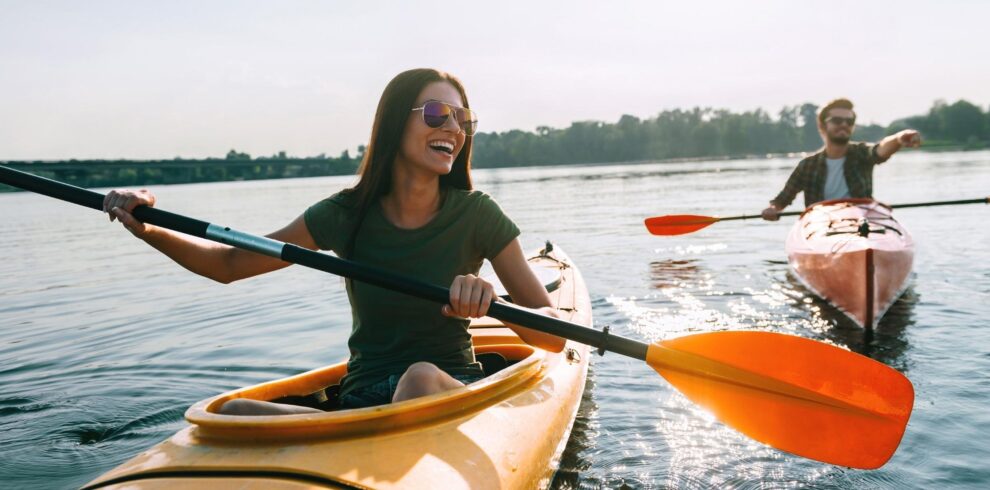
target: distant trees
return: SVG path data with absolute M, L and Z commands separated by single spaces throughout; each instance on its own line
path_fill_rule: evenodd
M 889 128 L 890 133 L 907 127 L 911 127 L 919 130 L 934 144 L 963 144 L 970 147 L 983 147 L 990 138 L 990 111 L 984 113 L 980 107 L 964 100 L 960 100 L 952 104 L 948 104 L 943 100 L 937 100 L 927 114 L 910 117 L 894 121 Z
M 246 153 L 238 153 L 235 149 L 231 149 L 226 155 L 225 159 L 232 161 L 247 161 L 251 160 L 251 156 Z
M 800 108 L 801 119 L 803 123 L 801 133 L 802 148 L 809 150 L 821 146 L 822 142 L 817 126 L 817 114 L 819 106 L 809 103 L 804 103 Z
M 114 187 L 240 180 L 248 180 L 339 175 L 354 175 L 359 161 L 350 157 L 346 149 L 337 159 L 323 154 L 313 157 L 292 157 L 281 151 L 269 157 L 253 158 L 248 154 L 231 149 L 224 158 L 188 159 L 178 157 L 168 160 L 150 160 L 144 161 L 122 160 L 73 160 L 54 162 L 1 162 L 11 167 L 83 187 Z M 14 190 L 8 186 L 0 185 L 0 192 Z
M 489 167 L 649 161 L 683 158 L 729 157 L 815 150 L 822 145 L 817 126 L 817 105 L 806 103 L 782 108 L 775 117 L 761 109 L 737 113 L 722 109 L 702 108 L 666 110 L 644 120 L 626 113 L 615 123 L 596 121 L 578 121 L 563 129 L 540 125 L 533 131 L 512 130 L 499 133 L 479 133 L 474 138 L 473 164 L 477 167 Z M 143 161 L 117 160 L 70 160 L 58 162 L 0 162 L 18 168 L 86 187 L 138 185 L 354 174 L 367 148 L 361 144 L 353 158 L 346 149 L 336 158 L 321 154 L 309 157 L 292 157 L 282 150 L 268 157 L 257 157 L 232 149 L 222 158 L 190 159 L 179 157 L 169 160 Z M 963 99 L 951 104 L 939 99 L 927 113 L 896 120 L 889 126 L 858 124 L 854 138 L 863 141 L 875 141 L 906 127 L 921 131 L 929 148 L 947 147 L 980 148 L 990 146 L 990 112 Z M 0 191 L 11 190 L 0 184 Z
M 806 103 L 782 108 L 775 118 L 761 109 L 739 113 L 722 109 L 702 108 L 666 110 L 649 119 L 640 119 L 631 115 L 623 115 L 615 124 L 598 121 L 578 121 L 563 129 L 540 126 L 533 132 L 514 130 L 498 133 L 479 133 L 474 140 L 474 164 L 479 167 L 618 162 L 645 160 L 659 160 L 692 157 L 716 157 L 754 155 L 815 150 L 823 145 L 817 127 L 818 105 Z M 861 123 L 856 127 L 855 140 L 876 141 L 898 130 L 908 127 L 920 130 L 932 145 L 965 145 L 969 147 L 984 147 L 990 142 L 990 112 L 985 113 L 976 105 L 961 100 L 951 105 L 937 101 L 927 115 L 915 116 L 896 121 L 888 127 Z

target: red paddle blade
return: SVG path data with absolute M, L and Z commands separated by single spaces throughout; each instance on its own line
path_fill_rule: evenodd
M 727 331 L 692 335 L 650 345 L 647 363 L 692 401 L 707 408 L 721 421 L 752 438 L 787 452 L 827 463 L 862 469 L 875 469 L 885 464 L 898 447 L 913 407 L 914 389 L 906 377 L 890 367 L 866 357 L 830 345 L 791 335 L 750 331 Z
M 695 215 L 668 215 L 666 216 L 652 217 L 645 219 L 645 224 L 650 233 L 654 235 L 671 236 L 691 233 L 704 228 L 715 222 L 719 221 L 719 218 Z

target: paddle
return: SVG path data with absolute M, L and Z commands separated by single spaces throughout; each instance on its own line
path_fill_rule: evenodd
M 722 221 L 741 220 L 762 218 L 762 215 L 756 214 L 752 215 L 743 215 L 727 217 L 717 217 L 694 215 L 669 215 L 646 218 L 645 224 L 650 233 L 654 235 L 671 236 L 691 233 L 707 227 L 716 222 Z M 891 208 L 904 208 L 981 203 L 990 205 L 990 197 L 984 198 L 947 201 L 926 202 L 892 205 Z M 801 214 L 805 211 L 795 211 L 780 213 L 777 216 L 796 216 Z
M 896 370 L 866 357 L 830 345 L 790 335 L 751 331 L 710 332 L 648 344 L 538 314 L 512 304 L 496 303 L 489 308 L 489 316 L 645 361 L 691 400 L 703 406 L 728 425 L 757 440 L 793 454 L 833 464 L 866 469 L 881 467 L 892 455 L 900 442 L 913 406 L 914 393 L 910 381 Z M 401 292 L 443 304 L 450 298 L 447 289 L 268 238 L 255 236 L 154 208 L 141 207 L 134 209 L 134 216 L 145 222 Z M 101 194 L 0 166 L 0 182 L 99 210 L 105 197 Z

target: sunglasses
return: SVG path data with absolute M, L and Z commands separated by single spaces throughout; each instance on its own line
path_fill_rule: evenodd
M 476 113 L 470 109 L 455 106 L 439 101 L 431 100 L 426 102 L 420 107 L 413 108 L 412 111 L 422 111 L 423 119 L 426 124 L 431 128 L 439 128 L 445 125 L 453 113 L 455 120 L 460 130 L 468 136 L 472 136 L 476 131 L 478 122 Z
M 832 116 L 828 118 L 827 117 L 826 122 L 832 123 L 836 125 L 840 125 L 844 123 L 850 125 L 848 126 L 853 126 L 855 123 L 855 117 L 846 117 Z

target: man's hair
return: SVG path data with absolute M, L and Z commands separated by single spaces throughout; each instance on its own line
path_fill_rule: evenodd
M 823 107 L 820 110 L 818 114 L 818 121 L 820 126 L 824 128 L 825 121 L 828 116 L 830 110 L 835 109 L 844 109 L 853 110 L 853 104 L 849 99 L 843 98 L 838 98 L 829 102 Z

